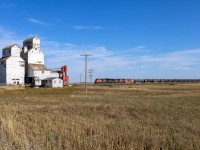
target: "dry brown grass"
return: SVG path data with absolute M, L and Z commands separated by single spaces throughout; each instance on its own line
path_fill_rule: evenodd
M 31 89 L 11 90 L 0 89 L 0 149 L 67 149 L 120 149 L 200 149 L 200 84 L 134 84 L 136 85 L 104 87 L 90 87 L 89 91 L 86 95 L 82 87 L 69 87 L 62 89 Z

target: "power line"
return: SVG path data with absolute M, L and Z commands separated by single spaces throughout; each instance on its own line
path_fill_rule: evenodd
M 83 54 L 79 56 L 84 56 L 85 58 L 85 92 L 87 92 L 87 59 L 89 56 L 93 56 L 90 54 Z
M 93 73 L 94 73 L 94 69 L 88 69 L 88 71 L 90 79 L 90 83 L 92 83 Z

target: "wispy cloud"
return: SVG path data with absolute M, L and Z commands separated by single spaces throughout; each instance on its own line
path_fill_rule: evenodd
M 154 54 L 153 50 L 149 50 L 144 46 L 140 46 L 133 48 L 129 50 L 124 50 L 124 52 L 118 51 L 112 51 L 103 46 L 89 47 L 85 47 L 76 45 L 76 47 L 70 47 L 64 43 L 55 42 L 51 41 L 51 45 L 49 45 L 43 41 L 46 57 L 46 61 L 48 65 L 54 67 L 65 64 L 69 65 L 70 71 L 70 75 L 75 81 L 78 77 L 80 72 L 84 72 L 84 58 L 79 55 L 86 53 L 93 55 L 89 59 L 88 68 L 95 68 L 95 77 L 121 77 L 144 78 L 197 78 L 200 67 L 200 59 L 199 61 L 200 53 L 200 49 L 193 49 L 189 50 L 175 51 L 170 53 L 160 54 Z
M 150 49 L 144 46 L 136 46 L 138 47 L 134 47 L 126 50 L 120 51 L 115 54 L 120 55 L 129 55 L 129 56 L 133 54 L 136 55 L 134 54 L 139 54 L 144 53 L 142 54 L 146 53 L 150 53 L 152 51 Z
M 11 3 L 6 3 L 8 4 L 1 4 L 0 7 L 2 8 L 9 9 L 14 7 L 17 6 Z
M 163 70 L 198 70 L 200 67 L 198 67 L 196 66 L 200 64 L 200 60 L 198 59 L 200 55 L 200 49 L 194 49 L 196 50 L 191 49 L 193 50 L 187 50 L 177 51 L 160 55 L 154 55 L 144 56 L 140 57 L 140 61 L 139 59 L 138 61 L 144 64 L 149 64 L 147 65 L 155 66 L 160 69 Z
M 51 25 L 47 23 L 36 19 L 30 18 L 26 19 L 30 22 L 41 25 Z
M 0 25 L 0 49 L 4 48 L 4 47 L 12 44 L 16 44 L 20 45 L 21 42 L 22 44 L 20 37 L 17 36 L 16 33 L 8 30 L 4 27 L 1 27 Z M 0 51 L 0 55 L 1 57 L 1 53 Z
M 65 43 L 64 42 L 65 46 L 70 47 L 76 47 L 76 45 L 71 43 L 67 43 L 69 42 Z
M 79 25 L 71 27 L 76 30 L 100 30 L 105 29 L 103 27 L 99 26 L 84 26 Z
M 89 46 L 79 45 L 72 43 L 68 41 L 63 42 L 53 41 L 49 41 L 45 38 L 41 40 L 41 46 L 42 50 L 45 54 L 45 64 L 50 68 L 58 68 L 63 65 L 68 65 L 69 71 L 70 81 L 74 82 L 79 80 L 80 74 L 84 74 L 84 58 L 79 55 L 84 53 L 92 54 L 92 56 L 88 58 L 88 68 L 92 68 L 96 70 L 95 71 L 94 78 L 100 77 L 102 78 L 106 77 L 115 78 L 121 77 L 126 78 L 126 77 L 131 78 L 199 78 L 200 74 L 200 49 L 193 49 L 169 52 L 164 53 L 160 54 L 158 53 L 154 53 L 154 50 L 149 48 L 145 46 L 137 46 L 126 50 L 116 51 L 110 50 L 103 46 Z M 0 47 L 2 48 L 8 45 L 16 43 L 21 46 L 24 39 L 17 37 L 15 32 L 10 32 L 4 28 L 0 27 Z
M 5 28 L 1 27 L 0 26 L 0 30 L 1 38 L 10 39 L 14 39 L 18 38 L 15 33 L 16 32 L 7 31 Z

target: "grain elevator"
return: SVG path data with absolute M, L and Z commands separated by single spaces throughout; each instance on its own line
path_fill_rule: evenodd
M 0 83 L 3 84 L 9 84 L 13 85 L 18 84 L 23 84 L 30 85 L 34 87 L 48 86 L 49 87 L 61 87 L 68 82 L 68 79 L 67 72 L 62 72 L 63 68 L 59 68 L 62 70 L 58 71 L 49 69 L 45 66 L 44 59 L 44 54 L 40 48 L 40 39 L 36 36 L 34 37 L 25 39 L 23 42 L 23 46 L 21 51 L 20 47 L 16 44 L 3 48 L 2 53 L 2 57 L 0 60 Z M 49 83 L 53 82 L 53 84 Z

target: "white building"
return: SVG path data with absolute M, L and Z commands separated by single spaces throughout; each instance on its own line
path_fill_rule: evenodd
M 63 87 L 63 80 L 60 80 L 62 79 L 55 77 L 57 78 L 47 78 L 42 81 L 42 85 L 46 87 L 53 87 L 54 88 L 59 87 Z
M 42 84 L 42 80 L 49 77 L 59 77 L 59 73 L 57 72 L 53 72 L 44 65 L 44 53 L 41 51 L 40 46 L 40 40 L 37 36 L 35 37 L 29 38 L 24 40 L 23 43 L 23 48 L 21 53 L 21 57 L 25 60 L 25 83 L 30 84 L 32 84 L 32 86 L 41 86 Z M 53 74 L 50 73 L 52 72 Z
M 31 85 L 32 83 L 32 86 L 41 86 L 42 84 L 42 80 L 51 76 L 50 71 L 48 68 L 45 68 L 47 67 L 41 64 L 28 64 L 28 78 Z
M 43 64 L 44 66 L 44 54 L 40 49 L 40 40 L 37 36 L 35 37 L 29 38 L 24 40 L 23 42 L 23 46 L 21 54 L 21 56 L 25 61 L 26 63 L 31 64 Z
M 2 51 L 2 57 L 0 60 L 0 83 L 5 84 L 30 84 L 35 87 L 45 86 L 52 87 L 62 87 L 63 85 L 63 81 L 59 78 L 61 78 L 62 71 L 54 71 L 47 68 L 44 64 L 44 53 L 41 51 L 40 46 L 40 40 L 37 36 L 23 40 L 23 45 L 22 52 L 19 46 L 15 44 L 10 46 L 5 47 Z
M 0 60 L 0 83 L 7 84 L 24 84 L 25 65 L 24 61 L 20 56 L 20 51 L 21 51 L 20 47 L 16 44 L 8 46 L 4 48 L 3 47 L 2 53 L 2 57 Z

